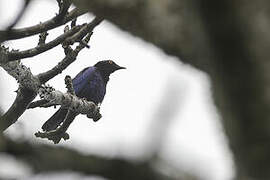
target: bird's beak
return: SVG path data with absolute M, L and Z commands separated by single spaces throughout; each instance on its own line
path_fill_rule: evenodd
M 118 66 L 116 69 L 116 70 L 125 69 L 127 68 L 125 67 Z

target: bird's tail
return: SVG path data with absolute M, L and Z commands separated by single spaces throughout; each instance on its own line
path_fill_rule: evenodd
M 57 112 L 52 115 L 43 125 L 42 128 L 44 131 L 50 131 L 56 129 L 64 120 L 68 111 L 69 110 L 60 108 Z

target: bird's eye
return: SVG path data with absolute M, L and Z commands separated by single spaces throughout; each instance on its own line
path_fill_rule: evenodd
M 110 64 L 114 63 L 110 60 L 107 62 Z

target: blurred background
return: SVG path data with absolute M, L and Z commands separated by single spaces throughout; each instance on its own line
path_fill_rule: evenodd
M 176 57 L 167 55 L 159 48 L 147 42 L 124 31 L 107 21 L 103 21 L 95 30 L 90 42 L 90 49 L 83 50 L 79 55 L 77 60 L 60 75 L 47 83 L 64 93 L 65 89 L 64 79 L 66 75 L 74 76 L 85 67 L 93 65 L 98 61 L 106 59 L 111 59 L 121 66 L 127 67 L 126 71 L 120 71 L 112 75 L 108 84 L 105 98 L 101 106 L 102 120 L 94 122 L 82 115 L 78 116 L 68 130 L 71 138 L 67 141 L 61 141 L 57 146 L 46 140 L 36 138 L 33 134 L 41 129 L 42 124 L 57 110 L 53 108 L 27 110 L 14 125 L 3 133 L 13 141 L 29 143 L 35 146 L 43 145 L 70 149 L 81 154 L 111 159 L 118 158 L 134 163 L 138 162 L 151 161 L 151 166 L 174 179 L 195 180 L 232 180 L 235 174 L 234 165 L 225 135 L 220 121 L 221 117 L 216 108 L 212 96 L 210 79 L 207 74 L 183 62 Z M 38 171 L 27 162 L 5 152 L 0 152 L 0 179 L 33 179 L 37 180 L 48 179 L 104 179 L 98 175 L 88 175 L 68 169 L 51 171 Z M 41 0 L 32 2 L 16 27 L 26 27 L 47 20 L 55 15 L 58 11 L 58 5 L 53 1 Z M 25 59 L 22 62 L 29 67 L 34 74 L 48 70 L 57 64 L 65 56 L 60 46 L 33 58 Z M 17 86 L 17 82 L 2 69 L 0 69 L 0 107 L 5 112 L 15 99 Z M 22 4 L 21 0 L 10 1 L 4 0 L 0 2 L 0 29 L 4 29 L 15 17 Z M 27 38 L 6 42 L 5 45 L 17 49 L 24 50 L 37 45 L 38 35 Z M 63 27 L 49 31 L 48 41 L 52 40 L 63 32 Z M 92 13 L 78 18 L 78 23 L 90 22 L 93 18 Z

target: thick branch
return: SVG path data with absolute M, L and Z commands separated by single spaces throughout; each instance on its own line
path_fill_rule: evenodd
M 48 102 L 50 101 L 43 99 L 39 100 L 38 100 L 29 104 L 28 109 L 30 109 L 38 107 L 47 107 L 56 106 L 56 104 L 52 104 Z M 72 84 L 72 80 L 70 76 L 66 76 L 65 79 L 66 88 L 69 90 L 67 92 L 73 95 L 75 95 L 75 92 Z
M 36 92 L 38 91 L 40 83 L 38 79 L 31 73 L 30 69 L 25 66 L 19 61 L 13 61 L 15 62 L 11 62 L 4 64 L 2 64 L 2 68 L 10 75 L 15 78 L 20 85 L 25 88 L 33 91 Z
M 20 85 L 18 90 L 17 92 L 17 96 L 14 102 L 7 112 L 2 116 L 0 118 L 0 132 L 4 131 L 6 129 L 14 123 L 16 122 L 19 117 L 23 114 L 27 107 L 30 102 L 36 97 L 36 93 L 39 88 L 40 83 L 38 79 L 34 76 L 32 74 L 29 68 L 28 68 L 23 65 L 18 61 L 14 62 L 10 62 L 6 64 L 2 64 L 2 67 L 12 76 L 17 80 Z M 5 53 L 2 49 L 0 53 L 1 54 L 5 54 Z
M 31 166 L 34 172 L 38 173 L 42 172 L 61 171 L 69 170 L 91 175 L 96 175 L 110 179 L 115 180 L 168 180 L 173 179 L 164 175 L 155 170 L 151 165 L 151 162 L 131 162 L 125 159 L 117 158 L 107 158 L 90 155 L 83 155 L 73 150 L 65 148 L 55 147 L 44 145 L 30 144 L 26 142 L 15 142 L 7 139 L 4 141 L 0 141 L 0 142 L 4 142 L 4 149 L 0 150 L 12 155 L 13 155 L 17 158 L 24 161 Z
M 82 15 L 86 13 L 85 11 L 82 11 L 76 8 L 67 14 L 65 18 L 61 21 L 57 21 L 57 16 L 49 20 L 39 24 L 25 28 L 17 29 L 12 29 L 8 31 L 0 31 L 0 40 L 2 41 L 18 39 L 23 38 L 37 34 L 53 29 L 66 23 L 72 20 L 77 17 Z
M 60 105 L 61 105 L 61 108 L 65 108 L 76 112 L 78 113 L 87 115 L 87 117 L 92 118 L 96 120 L 101 118 L 101 116 L 99 113 L 99 107 L 95 105 L 95 103 L 87 101 L 87 100 L 79 98 L 76 96 L 69 93 L 63 93 L 59 91 L 54 91 L 50 92 L 45 89 L 44 91 L 42 87 L 40 92 L 42 99 L 47 100 L 49 104 Z
M 0 132 L 2 132 L 5 130 L 17 121 L 20 116 L 24 113 L 29 103 L 36 97 L 36 93 L 34 91 L 27 89 L 21 86 L 17 92 L 17 95 L 15 100 L 12 105 L 9 109 L 4 115 L 0 117 Z
M 224 119 L 223 123 L 230 142 L 231 149 L 234 154 L 237 170 L 237 175 L 236 179 L 242 180 L 249 179 L 270 179 L 270 173 L 269 169 L 270 165 L 270 146 L 269 142 L 270 136 L 270 126 L 269 121 L 270 113 L 269 68 L 270 70 L 269 57 L 269 46 L 267 45 L 270 39 L 268 28 L 270 24 L 269 20 L 270 16 L 269 12 L 270 2 L 261 0 L 255 2 L 249 1 L 238 2 L 233 0 L 219 2 L 212 0 L 203 0 L 201 3 L 202 7 L 201 11 L 207 28 L 212 45 L 214 54 L 213 63 L 215 71 L 211 76 L 214 83 L 213 88 L 216 102 L 222 114 Z M 261 22 L 262 16 L 265 21 Z

